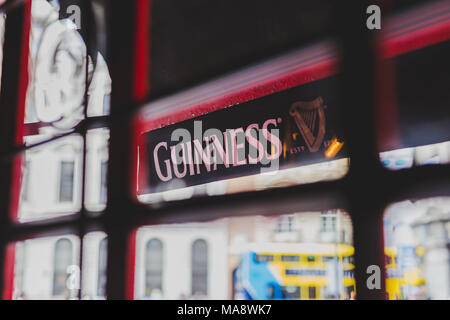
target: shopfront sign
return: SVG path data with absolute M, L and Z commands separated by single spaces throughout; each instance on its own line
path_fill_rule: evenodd
M 327 160 L 326 152 L 337 138 L 342 140 L 338 130 L 338 107 L 336 75 L 237 105 L 144 133 L 142 150 L 145 154 L 147 167 L 146 172 L 147 187 L 138 193 L 153 193 L 249 175 L 265 173 Z M 334 159 L 346 156 L 343 148 L 337 154 L 333 154 Z

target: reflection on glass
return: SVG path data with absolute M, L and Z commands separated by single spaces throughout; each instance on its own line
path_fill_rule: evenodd
M 85 41 L 79 25 L 70 18 L 64 19 L 61 11 L 66 9 L 67 3 L 62 4 L 57 1 L 36 0 L 32 2 L 31 15 L 30 56 L 30 75 L 26 102 L 25 123 L 25 145 L 32 145 L 51 138 L 74 128 L 85 116 L 85 105 L 87 116 L 101 116 L 109 113 L 109 98 L 111 91 L 111 81 L 106 63 L 100 52 L 91 53 L 87 57 Z M 31 220 L 77 212 L 81 208 L 82 158 L 82 137 L 70 136 L 26 151 L 22 164 L 23 170 L 22 174 L 21 199 L 18 216 L 19 220 Z M 87 149 L 86 178 L 86 208 L 95 211 L 102 210 L 106 202 L 106 172 L 108 131 L 104 129 L 96 129 L 88 132 L 86 140 Z M 92 6 L 96 17 L 103 12 L 102 6 Z M 91 34 L 102 35 L 96 30 L 90 30 Z
M 140 299 L 348 299 L 353 298 L 355 289 L 351 220 L 347 214 L 339 210 L 316 212 L 269 217 L 252 217 L 224 219 L 208 223 L 193 223 L 178 225 L 143 227 L 137 232 L 135 298 Z
M 37 0 L 32 2 L 32 9 L 31 13 L 32 21 L 30 44 L 31 49 L 30 54 L 31 71 L 26 113 L 26 122 L 39 122 L 49 123 L 56 128 L 67 129 L 77 124 L 83 117 L 83 102 L 85 89 L 86 71 L 86 46 L 74 23 L 67 19 L 59 20 L 59 4 L 54 1 Z
M 100 52 L 92 53 L 87 59 L 86 44 L 76 22 L 69 19 L 61 19 L 60 5 L 58 1 L 34 0 L 32 4 L 31 17 L 32 21 L 30 43 L 30 80 L 28 88 L 25 120 L 28 135 L 35 135 L 48 134 L 53 135 L 72 128 L 80 122 L 85 116 L 84 106 L 87 105 L 87 116 L 93 116 L 109 114 L 109 99 L 111 92 L 111 81 L 106 63 Z M 97 30 L 89 30 L 93 35 Z M 95 11 L 103 10 L 96 6 Z M 86 87 L 88 88 L 86 97 Z
M 386 286 L 389 298 L 394 300 L 401 299 L 409 300 L 422 299 L 448 299 L 450 295 L 450 202 L 450 198 L 432 198 L 414 201 L 408 200 L 390 205 L 386 210 L 384 219 L 385 249 Z
M 52 299 L 56 300 L 73 299 L 77 299 L 78 295 L 80 278 L 79 257 L 79 238 L 68 234 L 68 236 L 43 238 L 23 241 L 16 244 L 15 249 L 14 286 L 13 299 L 22 300 L 47 300 Z

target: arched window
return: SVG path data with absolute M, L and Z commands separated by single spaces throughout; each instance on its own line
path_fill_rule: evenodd
M 72 264 L 73 248 L 72 242 L 68 238 L 64 238 L 58 240 L 55 245 L 54 258 L 54 262 L 53 289 L 53 296 L 62 295 L 66 293 L 67 269 Z
M 98 296 L 102 297 L 106 297 L 106 289 L 107 273 L 106 275 L 107 267 L 107 240 L 108 239 L 104 238 L 100 241 L 99 246 L 98 271 L 97 293 Z
M 192 283 L 192 295 L 196 295 L 207 296 L 208 267 L 208 246 L 206 241 L 202 239 L 199 239 L 194 241 L 192 245 L 191 256 Z
M 146 296 L 150 296 L 157 291 L 162 292 L 162 284 L 163 262 L 163 246 L 162 242 L 158 239 L 154 238 L 149 240 L 146 245 L 145 282 L 145 292 Z

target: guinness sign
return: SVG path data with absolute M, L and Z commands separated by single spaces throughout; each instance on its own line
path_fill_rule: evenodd
M 146 183 L 140 182 L 139 194 L 159 192 L 227 179 L 273 171 L 329 160 L 330 156 L 326 153 L 333 141 L 340 137 L 336 129 L 338 125 L 337 116 L 339 102 L 335 91 L 337 87 L 336 76 L 333 76 L 227 108 L 144 133 L 141 139 L 141 164 L 144 158 L 145 170 L 141 167 L 139 176 L 144 178 Z M 338 158 L 347 156 L 344 148 L 338 152 L 333 152 L 333 157 Z

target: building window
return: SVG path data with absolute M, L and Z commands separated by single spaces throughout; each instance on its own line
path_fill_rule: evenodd
M 67 273 L 68 267 L 72 264 L 73 248 L 72 242 L 68 238 L 64 238 L 57 241 L 55 245 L 54 258 L 54 264 L 53 271 L 54 269 L 53 282 L 53 296 L 67 295 L 67 298 L 69 293 L 66 289 L 67 289 L 66 283 L 68 274 Z
M 192 245 L 191 261 L 192 265 L 192 295 L 197 296 L 207 296 L 207 285 L 208 277 L 207 273 L 208 271 L 208 246 L 206 240 L 199 239 L 194 241 Z
M 101 178 L 100 195 L 100 203 L 102 204 L 106 204 L 107 200 L 107 169 L 108 163 L 107 161 L 103 161 L 101 164 Z
M 98 274 L 97 295 L 101 297 L 105 297 L 106 295 L 107 267 L 107 239 L 105 238 L 100 241 L 99 246 L 98 272 Z
M 337 229 L 337 216 L 335 213 L 331 214 L 330 213 L 326 213 L 321 215 L 321 226 L 322 232 L 335 232 Z
M 268 290 L 267 295 L 269 299 L 274 299 L 275 297 L 275 285 L 271 284 L 268 285 Z
M 312 299 L 316 299 L 317 294 L 316 293 L 316 287 L 312 286 L 311 286 L 307 289 L 309 289 L 309 298 Z
M 257 254 L 255 256 L 255 260 L 258 262 L 267 262 L 274 261 L 274 257 L 273 255 Z
M 301 288 L 300 286 L 283 286 L 282 289 L 282 298 L 287 299 L 298 299 L 300 298 Z
M 152 296 L 158 293 L 162 293 L 162 287 L 163 265 L 163 246 L 162 242 L 158 239 L 152 239 L 147 242 L 146 249 L 146 296 Z
M 281 258 L 282 261 L 285 262 L 296 262 L 300 261 L 300 256 L 290 255 L 282 255 Z
M 73 202 L 74 180 L 74 169 L 75 165 L 74 161 L 62 161 L 60 164 L 60 173 L 59 202 Z
M 30 170 L 31 160 L 30 162 L 29 160 L 25 162 L 25 166 L 23 170 L 22 190 L 22 200 L 26 202 L 30 201 L 29 200 L 29 194 L 30 174 Z
M 293 216 L 284 216 L 279 218 L 277 224 L 275 232 L 277 233 L 288 232 L 292 232 L 293 230 Z
M 106 94 L 105 96 L 104 94 L 103 105 L 103 110 L 102 110 L 104 115 L 109 115 L 110 113 L 111 100 L 111 96 L 110 94 Z

